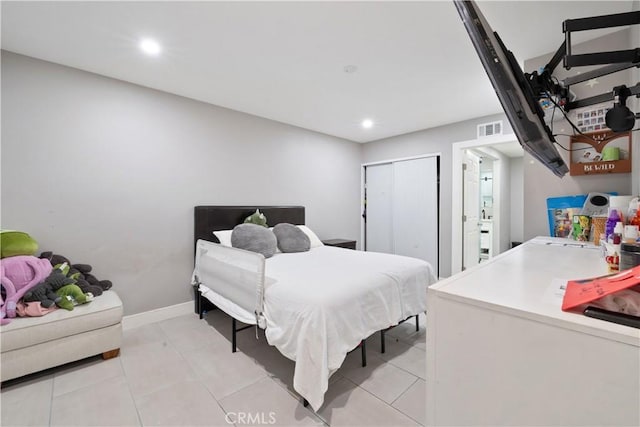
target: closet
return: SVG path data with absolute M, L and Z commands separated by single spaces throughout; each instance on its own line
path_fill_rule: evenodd
M 391 161 L 364 165 L 364 250 L 409 256 L 426 260 L 431 264 L 437 275 L 439 256 L 439 155 Z

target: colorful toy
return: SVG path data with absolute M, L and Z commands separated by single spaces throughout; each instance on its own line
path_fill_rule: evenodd
M 256 212 L 249 216 L 244 220 L 244 223 L 249 223 L 259 225 L 265 227 L 267 227 L 267 221 L 266 216 L 262 213 L 260 213 L 259 209 L 256 209 Z
M 40 301 L 43 307 L 47 308 L 51 307 L 54 303 L 59 307 L 69 310 L 73 310 L 74 305 L 83 304 L 92 300 L 94 295 L 87 293 L 83 293 L 79 286 L 76 285 L 74 280 L 64 274 L 60 269 L 56 268 L 52 272 L 47 278 L 32 289 L 24 294 L 23 301 L 28 302 Z
M 73 284 L 69 284 L 62 287 L 57 290 L 56 293 L 61 299 L 56 300 L 56 305 L 61 308 L 68 310 L 73 310 L 75 305 L 88 303 L 93 299 L 93 295 L 83 293 L 81 289 L 77 285 Z
M 51 264 L 54 268 L 61 267 L 66 263 L 67 267 L 62 268 L 63 273 L 76 281 L 76 283 L 84 293 L 90 293 L 96 296 L 101 295 L 103 291 L 110 289 L 112 286 L 112 282 L 108 280 L 98 280 L 95 276 L 90 273 L 92 270 L 92 266 L 87 264 L 72 264 L 70 260 L 63 256 L 58 254 L 53 254 L 53 252 L 48 251 L 40 254 L 40 258 L 48 259 Z
M 52 271 L 52 267 L 46 260 L 42 260 L 33 256 L 22 255 L 4 258 L 0 262 L 0 283 L 4 289 L 5 293 L 4 299 L 0 296 L 0 324 L 10 323 L 8 319 L 16 317 L 16 304 L 24 295 L 28 291 L 49 276 Z
M 6 230 L 0 230 L 0 258 L 10 257 L 20 255 L 34 255 L 38 248 L 38 244 L 29 234 L 20 231 Z

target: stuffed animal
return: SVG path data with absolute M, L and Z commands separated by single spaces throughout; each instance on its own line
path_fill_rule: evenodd
M 56 294 L 61 298 L 58 300 L 56 300 L 56 305 L 61 308 L 68 310 L 73 310 L 75 305 L 88 303 L 93 299 L 93 295 L 83 293 L 81 289 L 77 285 L 73 284 L 69 284 L 62 287 L 56 290 Z
M 100 286 L 90 284 L 85 278 L 81 271 L 74 267 L 69 265 L 68 262 L 63 262 L 62 264 L 58 264 L 54 265 L 54 268 L 61 270 L 63 274 L 70 278 L 74 280 L 76 285 L 79 286 L 83 293 L 90 293 L 95 296 L 101 295 L 103 291 Z M 89 265 L 89 269 L 91 268 Z
M 0 263 L 0 283 L 4 291 L 4 298 L 0 296 L 0 324 L 10 323 L 7 319 L 16 317 L 16 304 L 24 295 L 28 291 L 46 278 L 52 272 L 52 266 L 45 260 L 39 259 L 33 256 L 20 255 L 4 258 Z
M 34 255 L 38 248 L 38 244 L 29 234 L 20 231 L 6 230 L 0 230 L 0 258 L 3 258 L 20 255 Z
M 256 209 L 256 212 L 249 216 L 244 220 L 244 223 L 250 223 L 258 225 L 265 227 L 267 227 L 267 220 L 264 214 L 260 213 L 259 209 Z
M 26 302 L 40 301 L 43 307 L 49 308 L 55 302 L 57 306 L 62 297 L 55 292 L 65 286 L 76 283 L 72 279 L 67 277 L 60 270 L 56 269 L 39 284 L 24 294 L 23 299 Z
M 25 303 L 32 302 L 40 302 L 42 306 L 46 308 L 50 308 L 55 305 L 55 301 L 60 298 L 55 292 L 50 284 L 42 282 L 30 290 L 24 295 L 23 300 Z
M 26 293 L 22 299 L 26 302 L 40 301 L 43 307 L 50 308 L 54 302 L 59 307 L 69 310 L 73 310 L 74 305 L 83 304 L 92 300 L 94 295 L 88 293 L 86 294 L 76 285 L 74 280 L 68 277 L 59 269 L 54 269 L 50 275 L 42 282 Z
M 53 254 L 53 252 L 48 251 L 40 254 L 40 258 L 48 259 L 52 266 L 56 266 L 68 263 L 69 269 L 66 273 L 69 277 L 73 278 L 84 293 L 91 293 L 95 296 L 101 295 L 103 291 L 110 289 L 112 286 L 112 282 L 108 280 L 98 280 L 95 276 L 90 273 L 92 269 L 91 265 L 85 264 L 72 264 L 70 260 L 63 256 L 58 254 Z

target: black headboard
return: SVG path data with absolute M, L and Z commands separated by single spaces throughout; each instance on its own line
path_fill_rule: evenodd
M 218 243 L 217 238 L 213 235 L 213 231 L 233 229 L 237 225 L 243 223 L 244 219 L 252 214 L 258 209 L 266 216 L 267 222 L 270 227 L 283 222 L 299 225 L 305 225 L 305 208 L 302 206 L 196 206 L 194 213 L 194 244 L 199 239 L 207 240 Z

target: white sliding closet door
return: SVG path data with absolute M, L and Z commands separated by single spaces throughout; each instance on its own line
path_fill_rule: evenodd
M 365 247 L 367 251 L 383 252 L 414 257 L 428 261 L 437 272 L 438 264 L 438 157 L 434 156 L 375 165 L 365 166 L 366 200 Z
M 436 271 L 438 264 L 438 242 L 437 161 L 436 157 L 427 157 L 413 160 L 394 162 L 393 233 L 395 253 L 422 259 L 430 262 Z
M 366 207 L 366 250 L 375 252 L 394 253 L 393 242 L 393 235 L 392 228 L 388 226 L 392 220 L 392 210 L 393 166 L 390 162 L 389 164 L 374 165 L 366 167 L 366 180 L 367 184 L 366 193 L 367 206 Z

